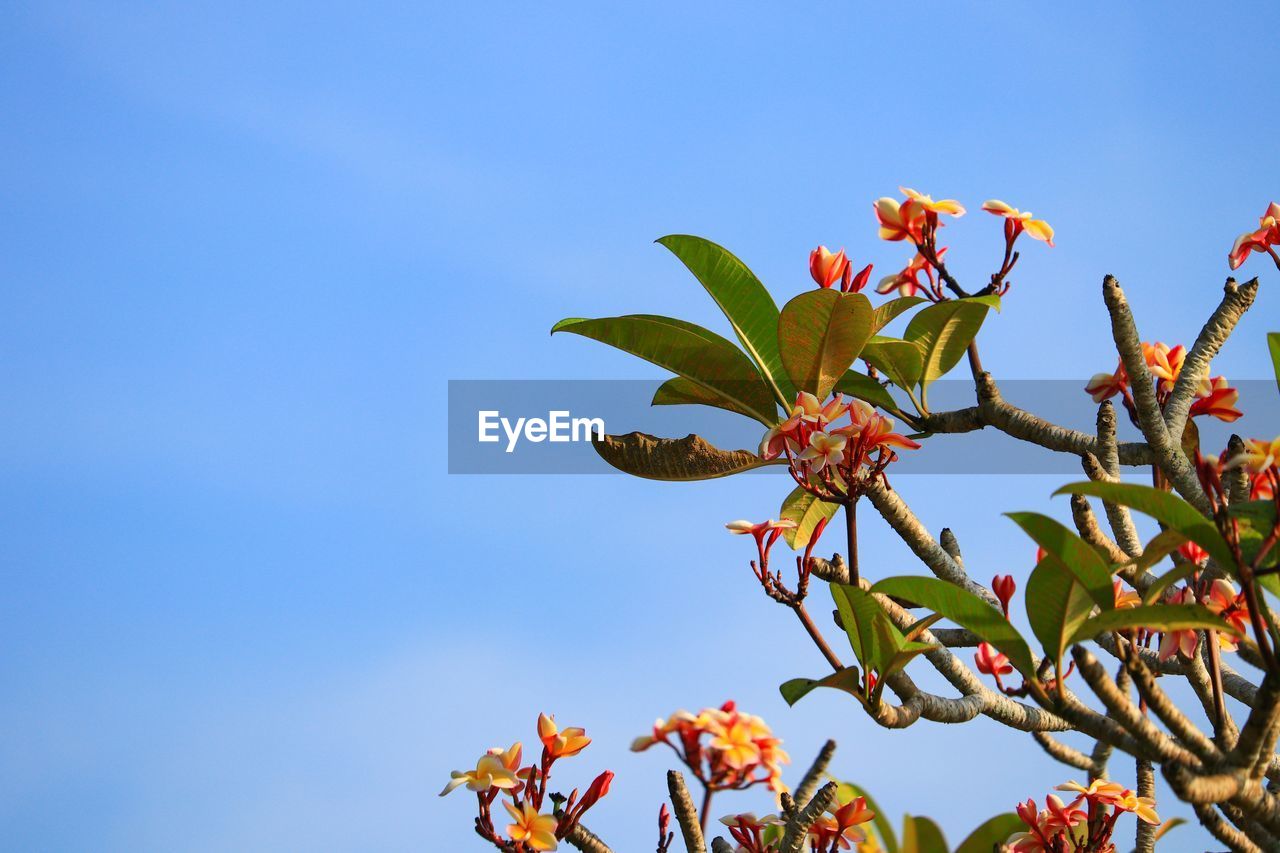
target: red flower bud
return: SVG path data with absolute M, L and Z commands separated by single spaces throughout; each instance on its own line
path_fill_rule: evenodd
M 866 265 L 862 270 L 855 274 L 852 273 L 852 265 L 847 263 L 842 280 L 842 291 L 849 292 L 859 292 L 866 286 L 873 268 L 873 264 Z
M 1011 575 L 996 575 L 992 581 L 992 588 L 995 594 L 1001 603 L 1002 609 L 1006 617 L 1008 617 L 1010 602 L 1016 590 L 1016 583 Z

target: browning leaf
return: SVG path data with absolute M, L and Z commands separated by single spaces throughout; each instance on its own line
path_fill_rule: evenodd
M 606 435 L 601 439 L 593 439 L 593 445 L 599 455 L 612 466 L 626 473 L 649 479 L 673 481 L 685 481 L 709 479 L 727 476 L 773 463 L 762 459 L 756 453 L 746 450 L 721 451 L 699 436 L 692 434 L 680 439 L 664 439 L 637 432 L 624 435 Z

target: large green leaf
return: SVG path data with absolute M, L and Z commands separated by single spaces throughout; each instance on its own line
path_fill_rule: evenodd
M 980 329 L 989 309 L 986 304 L 969 300 L 950 300 L 932 305 L 920 311 L 912 317 L 903 338 L 919 344 L 924 355 L 920 384 L 923 388 L 950 371 L 958 362 Z
M 1156 604 L 1109 611 L 1097 615 L 1085 621 L 1076 629 L 1068 640 L 1068 644 L 1075 643 L 1094 638 L 1107 632 L 1133 628 L 1148 628 L 1154 631 L 1201 630 L 1214 630 L 1239 636 L 1240 632 L 1204 606 L 1192 604 Z
M 887 853 L 899 853 L 898 840 L 894 831 L 893 826 L 887 815 L 866 789 L 854 783 L 839 782 L 837 792 L 838 802 L 843 805 L 859 797 L 864 798 L 867 808 L 873 812 L 873 824 L 879 837 L 882 846 Z
M 901 853 L 948 853 L 948 848 L 943 834 L 939 827 L 929 818 L 904 815 Z
M 677 376 L 666 381 L 655 392 L 651 405 L 703 405 L 722 409 L 755 419 L 753 412 L 740 402 L 682 376 Z
M 779 460 L 767 461 L 748 450 L 725 451 L 718 449 L 700 437 L 692 434 L 681 439 L 661 439 L 636 431 L 625 435 L 606 435 L 603 439 L 593 440 L 593 447 L 606 462 L 622 471 L 642 478 L 669 481 L 686 481 L 710 479 L 727 476 L 771 464 L 778 464 Z
M 853 370 L 847 370 L 834 387 L 833 391 L 840 392 L 889 411 L 897 411 L 897 404 L 886 388 L 873 378 Z
M 1006 655 L 1014 667 L 1026 677 L 1033 680 L 1036 676 L 1031 648 L 1000 611 L 979 597 L 959 587 L 936 578 L 913 576 L 885 578 L 874 585 L 871 591 L 904 599 L 933 611 L 971 631 Z
M 1147 543 L 1142 553 L 1125 564 L 1134 566 L 1136 571 L 1140 572 L 1148 570 L 1164 559 L 1187 541 L 1186 537 L 1176 530 L 1166 529 L 1160 532 Z
M 749 359 L 728 341 L 705 329 L 684 321 L 653 315 L 629 315 L 618 317 L 595 319 L 572 318 L 560 321 L 552 329 L 552 333 L 563 331 L 594 339 L 635 355 L 686 378 L 710 391 L 728 398 L 766 425 L 772 426 L 777 420 L 777 408 L 771 391 Z
M 1272 332 L 1267 335 L 1268 347 L 1272 362 L 1278 389 L 1280 389 L 1280 332 Z
M 1114 594 L 1110 567 L 1092 546 L 1053 518 L 1035 512 L 1013 512 L 1005 514 L 1016 523 L 1042 548 L 1059 558 L 1066 567 L 1071 570 L 1099 607 L 1106 611 L 1114 606 Z
M 1239 503 L 1231 506 L 1230 513 L 1238 525 L 1242 555 L 1247 564 L 1253 565 L 1262 544 L 1275 525 L 1276 504 L 1270 500 L 1258 500 Z M 1259 584 L 1274 594 L 1280 596 L 1280 574 L 1272 572 L 1258 576 Z M 1280 547 L 1273 546 L 1258 567 L 1264 569 L 1274 569 L 1280 562 Z
M 1005 843 L 1009 837 L 1023 829 L 1024 825 L 1019 817 L 1014 813 L 1005 813 L 990 818 L 978 827 L 956 848 L 955 853 L 991 853 Z
M 914 342 L 876 336 L 863 347 L 861 357 L 887 376 L 895 385 L 909 392 L 919 383 L 924 363 L 924 356 L 920 347 Z
M 777 334 L 778 309 L 767 289 L 743 262 L 723 247 L 699 237 L 687 235 L 668 235 L 656 241 L 678 257 L 702 284 L 728 319 L 743 347 L 777 395 L 781 404 L 785 406 L 794 401 L 795 392 L 785 372 L 780 355 Z
M 925 298 L 914 296 L 896 298 L 882 304 L 874 309 L 872 328 L 873 333 L 877 333 L 895 318 L 916 305 L 926 302 Z
M 798 485 L 784 500 L 781 506 L 779 519 L 796 521 L 797 527 L 785 530 L 782 535 L 791 549 L 802 549 L 807 546 L 818 523 L 824 519 L 830 520 L 840 508 L 839 504 L 819 499 Z
M 830 589 L 851 647 L 860 663 L 869 671 L 880 671 L 885 663 L 897 650 L 899 645 L 890 634 L 876 629 L 877 623 L 889 620 L 880 605 L 869 593 L 856 586 L 831 583 Z
M 1136 484 L 1104 482 L 1082 482 L 1065 485 L 1053 494 L 1078 494 L 1097 497 L 1113 503 L 1128 506 L 1154 518 L 1201 546 L 1225 570 L 1234 573 L 1235 567 L 1231 550 L 1210 519 L 1202 515 L 1191 505 L 1176 495 L 1153 487 Z
M 1088 619 L 1094 603 L 1088 592 L 1073 573 L 1054 554 L 1048 554 L 1038 563 L 1028 579 L 1025 596 L 1027 615 L 1033 631 L 1042 644 L 1046 655 L 1060 672 L 1064 653 L 1081 625 Z
M 861 294 L 845 293 L 829 289 L 817 289 L 800 293 L 785 305 L 778 319 L 778 338 L 782 361 L 791 380 L 798 389 L 812 393 L 824 399 L 857 357 L 871 334 L 872 310 L 869 300 Z

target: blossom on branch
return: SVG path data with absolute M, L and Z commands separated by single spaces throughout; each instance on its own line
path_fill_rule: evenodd
M 822 288 L 830 288 L 844 277 L 849 267 L 849 262 L 843 249 L 836 253 L 832 253 L 824 246 L 820 245 L 810 253 L 810 274 L 814 281 Z
M 1259 220 L 1259 228 L 1242 234 L 1237 238 L 1229 254 L 1229 265 L 1232 270 L 1238 269 L 1252 252 L 1267 252 L 1280 267 L 1280 261 L 1277 257 L 1273 247 L 1280 244 L 1280 203 L 1272 202 Z
M 1044 220 L 1034 218 L 1030 212 L 1021 211 L 1001 201 L 995 199 L 986 201 L 981 209 L 1005 219 L 1005 233 L 1006 241 L 1010 246 L 1023 231 L 1033 238 L 1053 246 L 1054 229 Z

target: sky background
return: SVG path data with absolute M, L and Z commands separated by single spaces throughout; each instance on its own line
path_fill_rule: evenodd
M 1190 342 L 1220 293 L 1229 245 L 1280 191 L 1273 5 L 1081 4 L 1057 12 L 1029 4 L 712 4 L 7 3 L 0 8 L 0 582 L 0 848 L 25 851 L 476 850 L 470 796 L 435 797 L 451 769 L 467 767 L 485 747 L 533 736 L 540 709 L 587 728 L 597 742 L 559 778 L 584 783 L 606 766 L 619 778 L 589 821 L 620 850 L 649 849 L 668 758 L 626 751 L 657 715 L 733 699 L 772 722 L 802 766 L 828 734 L 843 744 L 834 771 L 871 788 L 887 811 L 933 814 L 954 843 L 984 818 L 1069 777 L 1023 736 L 987 723 L 879 731 L 846 696 L 818 694 L 787 710 L 775 685 L 823 666 L 789 616 L 753 589 L 744 541 L 724 534 L 725 520 L 771 516 L 787 485 L 773 476 L 674 486 L 615 476 L 449 477 L 444 453 L 447 379 L 658 378 L 658 370 L 587 340 L 546 334 L 560 317 L 668 313 L 726 331 L 713 303 L 653 238 L 675 231 L 709 236 L 742 256 L 782 302 L 809 284 L 806 253 L 821 241 L 887 272 L 907 260 L 901 246 L 876 242 L 870 202 L 903 184 L 968 203 L 972 213 L 947 229 L 956 274 L 980 282 L 999 258 L 999 227 L 975 208 L 993 195 L 1044 216 L 1058 229 L 1058 247 L 1027 246 L 1006 311 L 983 334 L 983 361 L 999 378 L 1081 379 L 1115 365 L 1099 293 L 1105 272 L 1125 284 L 1145 338 Z M 919 478 L 895 483 L 930 528 L 953 527 L 976 577 L 1030 571 L 1029 546 L 998 513 L 1031 507 L 1066 516 L 1056 477 Z M 1274 269 L 1253 260 L 1265 291 L 1215 369 L 1234 379 L 1266 377 L 1264 332 L 1275 325 Z M 922 571 L 882 525 L 866 520 L 863 559 L 873 575 Z M 1167 849 L 1204 850 L 1204 835 L 1182 828 Z M 766 796 L 736 795 L 723 811 L 769 808 Z

